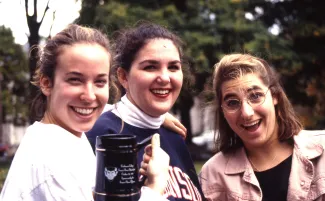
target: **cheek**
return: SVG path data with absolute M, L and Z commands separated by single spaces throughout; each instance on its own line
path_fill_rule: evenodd
M 174 87 L 179 88 L 177 89 L 181 89 L 183 84 L 183 74 L 181 73 L 177 74 L 175 74 L 175 75 L 171 77 L 171 79 L 173 83 Z
M 229 114 L 225 114 L 224 117 L 226 121 L 230 126 L 230 127 L 234 127 L 232 126 L 236 125 L 236 116 L 234 115 Z
M 109 98 L 109 88 L 108 86 L 103 88 L 98 89 L 97 94 L 98 99 L 100 99 L 99 101 L 103 103 L 107 103 Z

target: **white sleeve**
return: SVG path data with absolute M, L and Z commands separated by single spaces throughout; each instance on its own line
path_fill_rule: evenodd
M 26 201 L 44 200 L 49 201 L 58 201 L 56 200 L 65 201 L 93 201 L 91 186 L 90 188 L 83 186 L 78 183 L 77 179 L 72 177 L 68 175 L 65 175 L 65 178 L 60 177 L 54 178 L 54 177 L 46 179 L 47 180 L 29 193 L 29 195 L 24 196 Z
M 140 201 L 150 201 L 154 200 L 157 201 L 169 201 L 169 200 L 165 198 L 161 195 L 155 191 L 148 187 L 144 186 L 141 189 L 141 196 L 139 200 Z

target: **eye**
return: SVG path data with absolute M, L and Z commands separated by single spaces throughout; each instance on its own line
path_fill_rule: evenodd
M 252 92 L 254 93 L 250 93 L 248 97 L 249 101 L 253 103 L 257 103 L 261 102 L 264 98 L 265 94 L 264 96 L 264 93 L 260 92 Z
M 98 87 L 104 87 L 108 82 L 108 80 L 104 79 L 98 79 L 100 80 L 96 80 L 95 82 Z
M 147 65 L 149 66 L 145 66 L 143 69 L 148 71 L 156 69 L 156 66 L 152 65 Z
M 81 78 L 77 77 L 71 77 L 67 79 L 67 82 L 71 84 L 76 85 L 82 83 L 82 82 Z
M 240 101 L 237 99 L 229 99 L 225 101 L 225 103 L 226 107 L 231 108 L 236 108 L 240 107 Z
M 177 71 L 181 69 L 181 66 L 179 65 L 172 65 L 168 66 L 168 69 L 172 71 Z

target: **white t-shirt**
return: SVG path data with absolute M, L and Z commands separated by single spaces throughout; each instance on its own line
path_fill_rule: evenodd
M 93 201 L 92 193 L 95 183 L 96 163 L 96 159 L 86 135 L 82 134 L 81 138 L 77 137 L 59 126 L 52 124 L 44 124 L 36 121 L 33 125 L 29 126 L 12 162 L 0 196 L 0 201 Z M 140 201 L 159 200 L 166 200 L 160 195 L 149 188 L 142 188 L 142 193 Z
M 51 124 L 45 124 L 36 122 L 28 128 L 24 137 L 17 151 L 13 160 L 1 193 L 0 200 L 16 201 L 23 200 L 35 200 L 39 201 L 62 200 L 85 200 L 89 201 L 93 200 L 92 195 L 92 190 L 95 184 L 96 160 L 91 147 L 84 133 L 81 138 L 77 137 L 59 126 Z

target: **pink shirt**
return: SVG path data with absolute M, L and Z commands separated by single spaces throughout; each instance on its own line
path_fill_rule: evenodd
M 208 201 L 239 201 L 243 200 L 258 201 L 262 201 L 262 192 L 252 167 L 247 158 L 244 148 L 240 148 L 233 153 L 228 154 L 218 153 L 209 160 L 203 167 L 199 176 L 203 192 Z M 320 201 L 325 200 L 325 156 L 324 152 L 325 142 L 325 131 L 302 131 L 296 136 L 294 136 L 294 147 L 292 159 L 291 174 L 290 172 L 287 200 L 290 201 L 302 201 L 313 200 Z

